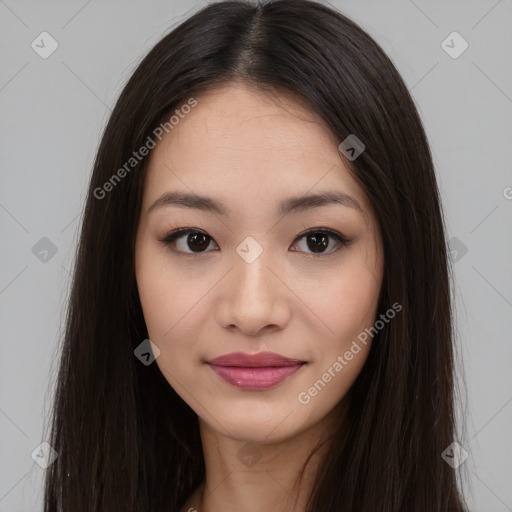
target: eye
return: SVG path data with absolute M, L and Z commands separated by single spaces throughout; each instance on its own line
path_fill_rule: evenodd
M 170 246 L 172 251 L 178 253 L 183 253 L 188 255 L 196 253 L 203 253 L 208 247 L 213 240 L 211 237 L 201 230 L 189 228 L 178 228 L 171 232 L 162 239 L 159 240 L 167 246 Z M 177 250 L 171 247 L 173 245 L 178 246 Z M 185 240 L 178 240 L 185 237 L 186 234 L 187 236 Z M 191 249 L 191 252 L 187 252 L 187 248 Z
M 346 238 L 338 232 L 324 228 L 312 228 L 301 234 L 296 239 L 295 241 L 305 239 L 305 244 L 306 248 L 311 250 L 312 257 L 319 257 L 331 255 L 349 244 L 352 240 Z M 324 251 L 327 247 L 332 247 L 333 243 L 330 243 L 330 239 L 334 239 L 336 243 L 334 249 L 328 252 Z
M 190 228 L 178 228 L 168 234 L 159 240 L 161 242 L 175 253 L 187 255 L 202 254 L 210 251 L 206 251 L 213 241 L 218 249 L 218 246 L 211 237 L 202 230 Z M 306 248 L 312 251 L 311 255 L 314 257 L 321 257 L 324 255 L 329 255 L 348 245 L 352 240 L 346 238 L 338 232 L 324 228 L 312 228 L 300 234 L 294 241 L 295 246 L 299 240 L 305 239 Z M 332 248 L 331 238 L 335 241 L 335 248 L 326 253 L 325 248 Z M 292 252 L 308 252 L 306 251 L 300 251 L 292 250 Z

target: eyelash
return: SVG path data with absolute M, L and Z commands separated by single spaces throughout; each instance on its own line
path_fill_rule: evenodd
M 352 240 L 346 238 L 338 232 L 325 228 L 311 228 L 299 234 L 294 240 L 294 244 L 303 238 L 310 234 L 322 234 L 330 236 L 338 242 L 338 247 L 326 253 L 306 253 L 316 259 L 328 257 L 336 253 L 341 249 L 349 245 Z M 174 226 L 169 228 L 169 232 L 162 238 L 157 239 L 162 243 L 167 247 L 168 247 L 180 237 L 187 234 L 194 233 L 203 234 L 213 241 L 215 240 L 205 232 L 199 229 Z M 170 249 L 171 251 L 180 256 L 199 256 L 212 251 L 206 251 L 194 253 L 193 252 L 189 253 Z M 304 252 L 302 251 L 292 251 L 295 252 Z

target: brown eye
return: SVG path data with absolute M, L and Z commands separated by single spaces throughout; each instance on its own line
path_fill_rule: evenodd
M 205 252 L 213 239 L 208 235 L 202 231 L 184 228 L 174 231 L 161 240 L 166 245 L 178 246 L 175 252 L 181 253 L 180 252 L 188 254 Z
M 329 236 L 324 233 L 316 233 L 314 234 L 308 234 L 306 240 L 309 248 L 314 252 L 323 252 L 329 245 Z
M 309 249 L 313 254 L 315 256 L 329 255 L 335 252 L 341 248 L 349 244 L 351 240 L 347 239 L 335 231 L 323 229 L 312 229 L 298 236 L 296 240 L 306 239 L 306 249 Z M 332 247 L 334 245 L 335 248 L 329 251 L 325 251 L 328 247 Z M 330 243 L 330 239 L 335 239 L 335 244 Z
M 192 233 L 188 235 L 186 241 L 188 247 L 195 252 L 197 248 L 198 252 L 202 251 L 207 248 L 209 244 L 210 238 L 209 236 L 201 233 Z

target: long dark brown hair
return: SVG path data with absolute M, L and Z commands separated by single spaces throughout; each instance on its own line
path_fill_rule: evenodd
M 457 354 L 453 324 L 451 270 L 441 205 L 430 148 L 417 109 L 392 61 L 366 32 L 338 11 L 309 0 L 280 0 L 263 2 L 227 1 L 206 5 L 160 40 L 138 65 L 122 91 L 105 128 L 96 157 L 86 201 L 75 262 L 52 410 L 48 440 L 59 456 L 46 472 L 44 512 L 66 511 L 131 512 L 177 511 L 206 476 L 197 416 L 170 386 L 156 364 L 142 365 L 133 352 L 148 336 L 135 281 L 134 244 L 140 211 L 147 156 L 115 182 L 112 177 L 154 134 L 156 129 L 177 108 L 215 86 L 239 82 L 264 92 L 293 94 L 321 116 L 340 143 L 352 133 L 367 146 L 357 159 L 346 163 L 372 203 L 382 234 L 385 262 L 378 312 L 382 314 L 398 301 L 404 309 L 376 335 L 366 363 L 350 391 L 350 425 L 339 430 L 318 472 L 307 512 L 460 512 L 466 509 L 457 472 L 440 456 L 453 441 L 461 441 L 456 432 L 454 361 Z

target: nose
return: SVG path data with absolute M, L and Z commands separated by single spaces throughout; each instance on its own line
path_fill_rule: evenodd
M 285 328 L 291 317 L 290 305 L 293 294 L 288 287 L 287 279 L 281 275 L 275 263 L 266 257 L 266 250 L 256 260 L 249 263 L 237 255 L 233 258 L 234 267 L 225 279 L 220 290 L 221 297 L 218 303 L 217 320 L 223 328 L 233 331 L 238 331 L 248 336 L 258 336 Z

